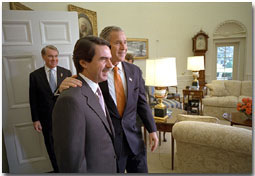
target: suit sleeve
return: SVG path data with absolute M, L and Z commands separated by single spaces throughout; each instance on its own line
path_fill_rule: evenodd
M 139 77 L 139 91 L 137 107 L 137 112 L 142 120 L 145 127 L 148 131 L 149 133 L 158 131 L 157 130 L 156 125 L 154 119 L 152 115 L 152 112 L 149 106 L 146 98 L 145 87 L 145 83 L 142 77 L 142 73 L 140 69 L 138 69 L 139 73 L 138 75 Z
M 29 98 L 31 113 L 33 123 L 34 122 L 39 120 L 38 109 L 38 102 L 37 104 L 38 99 L 37 97 L 38 95 L 36 81 L 35 75 L 31 73 L 29 79 Z
M 53 120 L 52 125 L 53 132 L 54 144 L 55 153 L 60 173 L 76 173 L 87 172 L 87 165 L 85 153 L 85 140 L 86 123 L 83 111 L 80 105 L 79 101 L 71 96 L 64 96 L 60 95 L 55 105 L 53 112 Z
M 68 71 L 68 77 L 71 77 L 72 75 L 71 71 L 69 69 Z

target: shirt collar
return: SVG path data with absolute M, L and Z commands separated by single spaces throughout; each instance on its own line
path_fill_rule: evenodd
M 45 65 L 44 67 L 45 67 L 46 72 L 49 72 L 50 68 Z M 55 67 L 51 69 L 54 71 L 56 71 L 57 67 Z
M 90 87 L 94 93 L 96 93 L 97 89 L 99 86 L 99 85 L 91 80 L 82 74 L 80 72 L 79 75 L 85 80 L 83 81 L 87 81 L 86 82 Z
M 120 70 L 122 72 L 123 71 L 123 67 L 122 62 L 120 62 L 117 64 L 118 70 Z M 113 70 L 115 66 L 113 66 L 112 68 L 112 72 Z

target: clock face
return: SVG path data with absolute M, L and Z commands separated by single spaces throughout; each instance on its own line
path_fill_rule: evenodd
M 200 34 L 197 38 L 196 43 L 196 49 L 199 50 L 205 50 L 206 48 L 206 43 L 205 36 L 201 35 Z

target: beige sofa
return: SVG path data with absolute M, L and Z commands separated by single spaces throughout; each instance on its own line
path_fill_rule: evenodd
M 194 121 L 182 121 L 176 123 L 173 128 L 173 136 L 176 142 L 176 169 L 177 173 L 240 173 L 252 173 L 252 131 L 246 129 L 218 124 L 211 121 L 213 123 Z
M 223 113 L 227 113 L 236 112 L 237 102 L 241 102 L 242 98 L 247 97 L 253 98 L 252 97 L 252 82 L 250 81 L 228 80 L 213 80 L 210 84 L 206 84 L 206 86 L 209 90 L 209 95 L 205 96 L 202 101 L 203 103 L 203 115 L 207 115 L 216 117 L 222 120 L 223 120 L 223 116 L 222 118 Z

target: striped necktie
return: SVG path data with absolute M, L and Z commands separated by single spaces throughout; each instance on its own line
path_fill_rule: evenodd
M 101 89 L 98 87 L 96 91 L 99 101 L 100 104 L 105 115 L 106 116 L 105 108 L 104 99 L 102 95 Z
M 116 96 L 117 106 L 118 111 L 121 117 L 123 116 L 124 108 L 125 108 L 126 100 L 124 92 L 124 88 L 123 85 L 122 80 L 118 72 L 118 68 L 116 65 L 114 68 L 114 83 Z
M 54 92 L 56 89 L 56 84 L 53 73 L 53 69 L 50 69 L 49 72 L 49 81 L 50 87 L 53 93 L 54 93 Z

